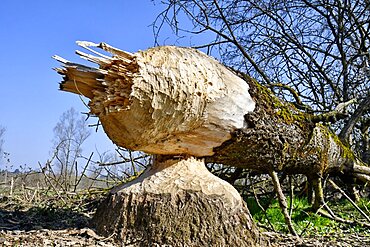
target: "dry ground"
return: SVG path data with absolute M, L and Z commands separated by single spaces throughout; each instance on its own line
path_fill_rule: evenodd
M 0 197 L 0 246 L 121 246 L 113 241 L 113 236 L 107 238 L 97 235 L 93 229 L 89 228 L 89 221 L 94 213 L 94 209 L 101 199 L 101 196 L 93 196 L 74 199 L 70 205 L 58 206 L 60 199 L 55 198 L 41 201 L 36 204 L 30 204 L 23 200 L 15 198 Z M 272 246 L 279 246 L 279 247 L 292 246 L 362 246 L 360 247 L 370 246 L 370 239 L 364 235 L 352 234 L 343 235 L 343 233 L 339 234 L 332 234 L 326 237 L 318 236 L 314 238 L 308 238 L 298 239 L 290 235 L 268 232 L 263 233 L 267 238 Z
M 121 246 L 113 241 L 111 238 L 102 237 L 96 234 L 92 229 L 86 227 L 81 229 L 71 228 L 60 230 L 47 229 L 31 230 L 0 230 L 0 246 L 108 246 Z M 292 236 L 268 232 L 270 233 L 264 233 L 270 241 L 271 246 L 275 246 L 286 247 L 291 246 L 312 247 L 316 246 L 339 247 L 360 247 L 370 246 L 370 239 L 367 237 L 357 235 L 339 236 L 308 238 L 298 239 Z

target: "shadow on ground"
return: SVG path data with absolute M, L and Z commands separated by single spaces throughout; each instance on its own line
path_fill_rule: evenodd
M 11 231 L 16 230 L 26 231 L 43 229 L 58 230 L 71 228 L 80 229 L 88 226 L 90 218 L 87 213 L 79 212 L 78 208 L 74 210 L 67 208 L 59 208 L 52 205 L 48 206 L 42 205 L 32 205 L 28 207 L 24 207 L 17 202 L 10 200 L 0 200 L 0 230 L 7 230 Z
M 17 211 L 19 210 L 9 211 L 0 209 L 0 230 L 24 230 L 26 231 L 44 229 L 59 230 L 69 228 L 78 228 L 76 229 L 87 227 L 89 219 L 88 217 L 80 213 L 73 212 L 72 210 L 62 209 L 53 209 L 47 208 L 33 207 L 25 211 Z

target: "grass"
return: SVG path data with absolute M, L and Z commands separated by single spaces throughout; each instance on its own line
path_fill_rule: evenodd
M 337 222 L 321 216 L 310 210 L 312 208 L 305 198 L 295 198 L 293 202 L 293 211 L 291 216 L 295 228 L 298 234 L 304 236 L 313 236 L 317 235 L 324 236 L 330 236 L 331 233 L 347 233 L 362 232 L 370 235 L 370 231 L 368 228 L 357 225 L 348 225 Z M 262 198 L 258 201 L 265 210 L 264 211 L 260 208 L 254 198 L 247 198 L 246 200 L 249 209 L 255 221 L 259 223 L 259 225 L 270 230 L 286 233 L 288 232 L 278 201 L 275 199 L 271 200 L 268 198 Z M 329 202 L 328 205 L 337 215 L 346 219 L 361 219 L 361 216 L 347 200 L 341 200 L 336 202 Z M 357 204 L 365 210 L 370 207 L 370 199 L 360 199 L 362 200 Z

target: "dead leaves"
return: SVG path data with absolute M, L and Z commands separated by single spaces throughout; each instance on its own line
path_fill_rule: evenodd
M 114 244 L 112 239 L 103 237 L 96 234 L 92 229 L 88 228 L 84 228 L 80 229 L 73 229 L 53 230 L 45 229 L 26 231 L 15 230 L 13 231 L 0 231 L 0 246 L 94 246 L 109 247 L 118 246 Z

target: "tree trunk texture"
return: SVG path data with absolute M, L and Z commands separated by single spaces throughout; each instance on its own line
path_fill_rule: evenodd
M 292 104 L 284 102 L 279 99 L 268 89 L 262 86 L 253 79 L 245 75 L 241 75 L 249 86 L 249 92 L 256 103 L 255 110 L 245 115 L 245 127 L 237 130 L 232 133 L 232 138 L 214 149 L 215 154 L 210 157 L 205 157 L 207 162 L 221 163 L 227 165 L 249 169 L 263 173 L 269 173 L 269 171 L 285 172 L 288 174 L 304 174 L 311 178 L 320 177 L 325 174 L 332 173 L 347 173 L 354 176 L 358 174 L 370 174 L 367 165 L 360 160 L 351 150 L 340 141 L 338 137 L 325 126 L 317 121 L 318 118 L 312 115 L 300 112 Z
M 245 203 L 235 189 L 228 183 L 211 174 L 206 168 L 203 160 L 198 160 L 192 157 L 183 159 L 168 159 L 157 156 L 152 167 L 143 174 L 136 180 L 113 189 L 111 193 L 98 209 L 93 220 L 93 224 L 99 233 L 109 236 L 115 233 L 115 238 L 124 245 L 145 246 L 260 246 L 265 245 L 253 221 Z
M 123 244 L 133 244 L 144 246 L 162 245 L 185 246 L 263 246 L 262 240 L 241 197 L 231 185 L 209 173 L 202 162 L 188 156 L 204 158 L 208 162 L 214 162 L 236 167 L 249 169 L 263 173 L 285 172 L 289 174 L 306 174 L 315 186 L 315 206 L 322 203 L 321 178 L 327 173 L 345 173 L 364 180 L 370 178 L 370 170 L 329 129 L 319 122 L 320 118 L 300 112 L 293 105 L 279 100 L 271 91 L 248 76 L 236 73 L 204 54 L 194 49 L 174 47 L 157 47 L 131 54 L 102 43 L 79 42 L 80 45 L 96 55 L 77 52 L 81 57 L 98 64 L 99 69 L 73 63 L 56 56 L 64 67 L 56 70 L 64 76 L 61 85 L 62 90 L 86 96 L 90 99 L 89 106 L 92 114 L 98 116 L 107 134 L 117 145 L 158 155 L 153 167 L 134 181 L 114 189 L 107 199 L 98 210 L 93 221 L 99 232 L 110 236 L 113 232 Z M 90 48 L 100 48 L 113 54 L 111 58 Z M 176 161 L 175 156 L 184 157 Z
M 169 155 L 181 155 L 185 154 L 200 157 L 206 157 L 206 162 L 215 162 L 265 173 L 272 171 L 281 171 L 292 174 L 304 174 L 311 178 L 316 178 L 329 173 L 348 173 L 363 180 L 370 176 L 370 170 L 339 138 L 320 122 L 321 118 L 300 111 L 292 104 L 284 102 L 275 96 L 272 91 L 246 75 L 232 71 L 208 56 L 194 49 L 176 47 L 172 46 L 157 47 L 131 54 L 103 43 L 79 42 L 79 45 L 98 55 L 94 56 L 77 51 L 81 57 L 99 65 L 98 69 L 76 64 L 57 57 L 63 64 L 63 68 L 56 70 L 64 76 L 61 86 L 61 90 L 84 95 L 90 99 L 89 106 L 92 113 L 98 116 L 106 133 L 117 145 L 154 154 Z M 89 47 L 97 47 L 112 53 L 112 58 L 94 51 Z M 364 167 L 361 171 L 355 168 Z

